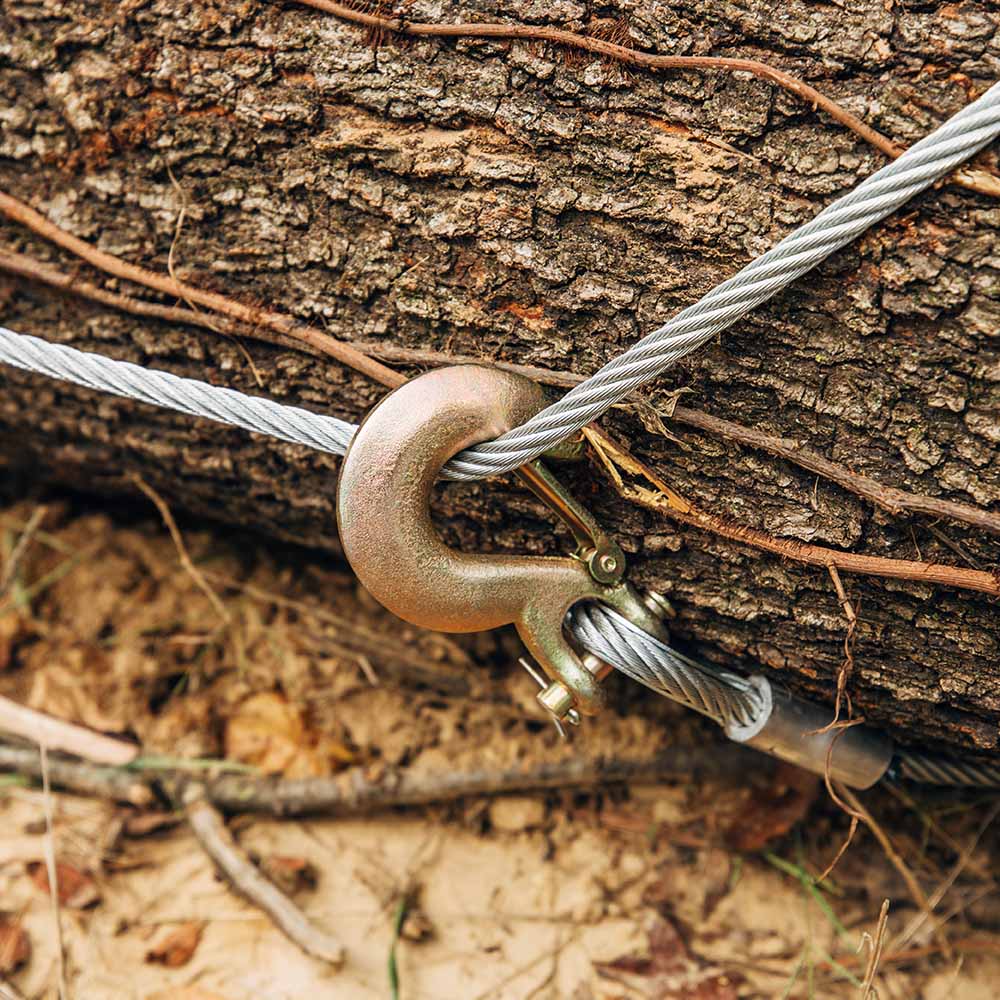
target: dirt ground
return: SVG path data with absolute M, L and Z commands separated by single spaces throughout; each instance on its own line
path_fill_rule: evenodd
M 765 768 L 709 781 L 669 781 L 655 786 L 484 797 L 353 818 L 300 820 L 234 816 L 229 823 L 239 842 L 321 928 L 342 940 L 348 957 L 340 970 L 307 956 L 222 880 L 178 814 L 42 790 L 15 775 L 0 776 L 0 985 L 0 997 L 57 997 L 61 978 L 56 920 L 61 924 L 67 996 L 89 1000 L 239 1000 L 301 997 L 461 1000 L 561 998 L 568 1000 L 880 997 L 901 1000 L 992 1000 L 1000 991 L 1000 908 L 993 874 L 1000 851 L 990 796 L 904 788 L 863 794 L 880 836 L 863 824 L 828 880 L 815 881 L 846 839 L 851 822 L 817 781 L 790 770 Z M 45 498 L 47 510 L 0 604 L 0 694 L 59 716 L 138 740 L 149 766 L 252 769 L 293 778 L 377 765 L 417 769 L 431 778 L 463 769 L 694 743 L 709 755 L 719 743 L 713 727 L 622 681 L 613 683 L 612 710 L 584 725 L 568 747 L 540 716 L 512 634 L 444 638 L 410 629 L 377 609 L 341 563 L 219 528 L 179 521 L 188 563 L 152 504 L 115 508 L 76 498 Z M 0 550 L 6 567 L 39 503 L 33 496 L 0 508 Z M 882 951 L 871 989 L 864 984 L 874 938 Z M 45 856 L 54 849 L 59 893 L 50 893 Z M 888 923 L 877 931 L 883 900 L 889 900 Z

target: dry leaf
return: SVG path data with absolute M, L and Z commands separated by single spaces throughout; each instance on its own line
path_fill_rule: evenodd
M 690 951 L 674 926 L 658 914 L 651 920 L 648 931 L 648 957 L 625 956 L 607 963 L 594 963 L 595 970 L 602 978 L 616 982 L 627 988 L 629 997 L 644 998 L 651 1000 L 738 1000 L 738 984 L 743 981 L 741 976 L 728 973 Z
M 95 881 L 90 875 L 67 863 L 57 861 L 55 865 L 59 905 L 74 909 L 83 909 L 98 903 L 101 897 Z M 47 865 L 41 862 L 33 862 L 27 865 L 28 874 L 38 889 L 48 895 L 50 889 Z
M 227 758 L 257 766 L 266 773 L 295 778 L 328 775 L 335 769 L 352 762 L 354 757 L 346 747 L 327 737 L 322 737 L 307 729 L 300 711 L 279 693 L 267 692 L 250 696 L 240 704 L 226 725 L 225 742 Z
M 30 940 L 19 922 L 0 919 L 0 975 L 6 975 L 11 973 L 27 962 L 30 957 L 31 949 Z
M 746 808 L 741 809 L 726 834 L 727 843 L 734 851 L 751 852 L 760 850 L 772 841 L 785 835 L 806 816 L 820 789 L 821 778 L 791 765 L 781 764 L 776 769 L 769 788 L 752 796 Z
M 287 895 L 291 896 L 305 890 L 315 890 L 318 883 L 318 873 L 314 865 L 304 858 L 275 855 L 269 855 L 260 859 L 258 863 L 262 871 Z
M 200 941 L 203 930 L 203 924 L 199 922 L 188 922 L 167 930 L 150 948 L 146 953 L 145 959 L 147 963 L 158 963 L 170 968 L 176 968 L 184 965 L 190 960 Z

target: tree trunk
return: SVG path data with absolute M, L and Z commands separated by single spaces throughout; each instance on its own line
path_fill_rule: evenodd
M 74 234 L 127 260 L 166 272 L 171 245 L 177 275 L 245 302 L 285 311 L 340 338 L 426 348 L 588 374 L 886 162 L 883 155 L 835 121 L 761 78 L 719 71 L 648 72 L 540 42 L 383 38 L 312 8 L 252 1 L 21 0 L 0 14 L 1 186 Z M 923 196 L 659 380 L 644 401 L 660 408 L 677 389 L 689 407 L 799 442 L 885 485 L 995 510 L 1000 499 L 999 200 L 946 183 Z M 994 81 L 1000 68 L 1000 19 L 991 3 L 732 4 L 711 0 L 589 8 L 581 3 L 438 6 L 415 0 L 406 17 L 450 22 L 522 18 L 616 38 L 648 52 L 755 57 L 801 77 L 898 141 L 912 143 Z M 0 442 L 8 467 L 28 465 L 50 481 L 110 494 L 131 491 L 134 472 L 184 509 L 321 548 L 335 548 L 335 458 L 22 374 L 0 371 Z M 748 670 L 765 669 L 794 687 L 831 700 L 848 626 L 829 573 L 670 520 L 626 502 L 591 468 L 569 478 L 632 556 L 634 579 L 667 593 L 677 612 L 672 631 L 699 655 Z M 849 686 L 856 710 L 912 741 L 994 750 L 1000 735 L 1000 625 L 995 598 L 974 591 L 859 575 L 842 578 L 859 611 Z M 791 463 L 664 419 L 677 441 L 634 408 L 605 417 L 605 426 L 685 497 L 717 515 L 782 538 L 885 557 L 996 567 L 998 537 L 956 523 L 892 515 Z M 235 343 L 207 330 L 125 315 L 18 279 L 0 277 L 3 322 L 20 331 L 357 420 L 385 389 L 339 365 L 279 347 Z M 437 511 L 450 541 L 479 550 L 556 551 L 561 544 L 539 506 L 510 481 L 444 488 Z M 1 241 L 99 284 L 107 278 L 8 221 Z

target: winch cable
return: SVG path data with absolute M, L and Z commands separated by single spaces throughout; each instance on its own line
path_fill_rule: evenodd
M 726 328 L 984 147 L 1000 132 L 1000 83 L 986 93 L 758 258 L 520 426 L 457 455 L 442 471 L 445 479 L 471 480 L 513 470 L 556 446 L 651 378 Z M 329 453 L 344 454 L 356 428 L 348 422 L 262 398 L 48 342 L 0 327 L 0 362 L 57 379 L 231 425 Z M 606 607 L 579 608 L 570 618 L 570 629 L 582 646 L 640 682 L 716 720 L 730 731 L 752 724 L 761 710 L 759 691 L 750 680 L 691 661 Z M 1000 785 L 1000 767 L 951 761 L 905 750 L 898 755 L 889 773 L 939 784 Z
M 330 454 L 344 455 L 356 429 L 355 425 L 331 416 L 318 414 L 262 397 L 247 395 L 235 390 L 122 361 L 22 334 L 0 327 L 0 362 L 62 381 L 226 424 Z
M 631 678 L 662 695 L 710 718 L 724 728 L 733 722 L 751 726 L 763 707 L 755 688 L 739 675 L 700 665 L 635 625 L 617 611 L 605 605 L 587 603 L 572 608 L 567 623 L 571 634 L 584 648 Z
M 991 788 L 1000 788 L 1000 766 L 980 761 L 964 761 L 907 748 L 898 750 L 889 774 L 889 778 L 901 778 L 926 784 Z
M 607 364 L 528 421 L 493 440 L 465 450 L 445 467 L 448 478 L 475 479 L 513 470 L 555 446 L 606 411 L 611 406 L 728 327 L 984 147 L 1000 133 L 1000 83 L 994 86 L 896 159 L 873 174 L 769 250 Z
M 0 362 L 59 380 L 223 423 L 335 455 L 344 455 L 356 429 L 353 424 L 260 397 L 251 397 L 237 391 L 53 343 L 0 327 Z M 714 720 L 729 733 L 753 727 L 764 708 L 759 689 L 749 678 L 689 659 L 661 640 L 638 628 L 610 607 L 597 604 L 576 606 L 567 619 L 568 630 L 581 647 L 643 685 Z M 889 775 L 934 784 L 1000 787 L 1000 767 L 974 762 L 964 762 L 911 751 L 901 751 Z

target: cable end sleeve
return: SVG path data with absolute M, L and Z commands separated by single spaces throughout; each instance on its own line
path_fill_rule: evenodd
M 730 723 L 726 727 L 726 734 L 736 742 L 750 746 L 822 776 L 829 770 L 831 778 L 853 788 L 864 789 L 872 786 L 886 774 L 893 760 L 894 746 L 888 735 L 865 725 L 833 726 L 834 714 L 830 708 L 808 702 L 772 685 L 766 678 L 758 675 L 749 679 L 762 703 L 762 709 L 752 722 L 746 725 Z

